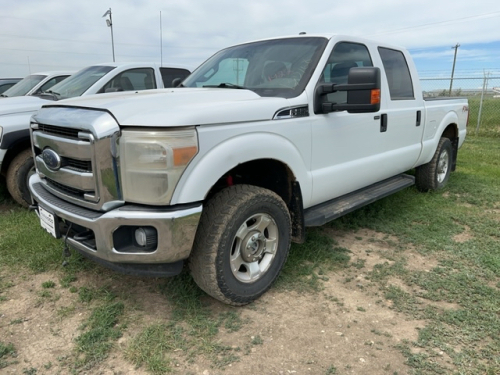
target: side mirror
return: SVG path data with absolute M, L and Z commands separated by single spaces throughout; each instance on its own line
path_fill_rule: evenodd
M 321 84 L 316 87 L 314 97 L 314 110 L 315 114 L 326 113 L 346 110 L 350 113 L 378 112 L 380 109 L 380 90 L 381 86 L 380 69 L 376 67 L 358 67 L 350 69 L 348 76 L 348 84 Z M 339 91 L 347 91 L 347 103 L 327 102 L 327 94 L 333 93 Z
M 183 79 L 181 78 L 176 78 L 172 80 L 172 86 L 173 88 L 178 87 L 181 83 Z

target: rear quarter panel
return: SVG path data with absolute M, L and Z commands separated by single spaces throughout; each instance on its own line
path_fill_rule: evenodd
M 459 146 L 460 148 L 465 139 L 467 130 L 466 129 L 469 108 L 467 99 L 463 98 L 428 98 L 424 100 L 425 108 L 425 128 L 422 141 L 422 153 L 417 165 L 421 165 L 430 161 L 433 156 L 440 138 L 446 128 L 451 124 L 455 124 L 458 130 Z

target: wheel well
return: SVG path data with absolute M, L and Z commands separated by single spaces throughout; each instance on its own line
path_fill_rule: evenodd
M 458 151 L 458 145 L 459 141 L 458 136 L 458 128 L 457 124 L 449 124 L 443 132 L 441 137 L 449 138 L 452 144 L 452 162 L 451 171 L 455 171 Z
M 445 137 L 450 139 L 451 140 L 458 137 L 458 128 L 456 124 L 449 124 L 446 128 L 442 134 L 442 137 Z
M 214 195 L 226 187 L 239 184 L 245 184 L 257 186 L 273 191 L 283 199 L 289 210 L 292 222 L 292 241 L 302 243 L 305 239 L 305 235 L 302 198 L 300 186 L 293 173 L 288 166 L 279 161 L 272 159 L 261 159 L 240 164 L 222 176 L 213 186 L 207 195 L 206 200 L 210 199 Z
M 5 176 L 7 172 L 7 170 L 13 159 L 21 152 L 26 149 L 31 148 L 30 138 L 26 138 L 28 139 L 24 139 L 20 140 L 11 147 L 8 150 L 2 162 L 2 164 L 0 173 Z

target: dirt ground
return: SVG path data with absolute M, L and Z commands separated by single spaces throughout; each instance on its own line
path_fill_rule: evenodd
M 377 264 L 388 262 L 396 240 L 375 232 L 364 230 L 354 233 L 325 229 L 340 245 L 351 251 L 351 262 L 364 265 L 329 273 L 322 291 L 318 293 L 300 294 L 296 292 L 280 292 L 273 288 L 256 302 L 237 311 L 246 322 L 236 333 L 221 329 L 217 337 L 225 346 L 242 347 L 255 337 L 259 337 L 259 345 L 255 345 L 237 361 L 223 368 L 215 368 L 207 358 L 200 356 L 190 363 L 180 356 L 175 373 L 210 375 L 219 374 L 409 374 L 411 370 L 405 363 L 405 358 L 395 346 L 404 340 L 415 341 L 425 322 L 414 320 L 392 309 L 390 301 L 385 299 L 378 288 L 371 286 L 364 276 Z M 75 338 L 82 332 L 78 329 L 88 316 L 90 310 L 83 308 L 63 318 L 56 316 L 55 311 L 72 304 L 76 297 L 66 288 L 55 285 L 58 299 L 51 301 L 41 301 L 39 294 L 41 283 L 50 280 L 57 281 L 61 275 L 44 273 L 27 278 L 17 275 L 3 276 L 5 281 L 11 280 L 14 285 L 4 293 L 6 300 L 0 303 L 0 342 L 14 344 L 17 351 L 17 363 L 0 370 L 1 374 L 25 374 L 29 368 L 37 369 L 36 374 L 68 373 L 68 368 L 58 365 L 61 359 L 71 354 Z M 142 326 L 169 319 L 170 303 L 144 279 L 137 279 L 135 283 L 128 280 L 127 285 L 135 285 L 130 292 L 140 307 L 135 314 L 107 360 L 85 374 L 147 374 L 146 369 L 138 368 L 123 358 L 122 351 Z M 437 264 L 411 249 L 407 249 L 408 269 L 429 270 Z M 103 285 L 106 276 L 79 274 L 77 285 Z M 227 307 L 213 300 L 209 302 L 214 310 L 227 311 Z M 403 289 L 407 288 L 400 279 L 392 279 L 388 282 Z

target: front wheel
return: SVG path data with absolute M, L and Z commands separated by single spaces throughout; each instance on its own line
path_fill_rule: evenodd
M 22 206 L 27 207 L 31 204 L 31 197 L 28 186 L 29 177 L 36 172 L 35 171 L 34 162 L 31 149 L 26 149 L 16 155 L 10 164 L 7 171 L 6 178 L 7 188 L 13 199 Z
M 189 263 L 193 278 L 200 288 L 213 297 L 225 303 L 233 305 L 243 305 L 251 302 L 267 291 L 280 272 L 287 258 L 291 239 L 291 221 L 287 206 L 277 194 L 266 189 L 249 185 L 236 185 L 223 190 L 208 201 L 204 208 L 198 228 Z
M 415 180 L 417 188 L 421 191 L 437 190 L 443 188 L 449 179 L 452 166 L 452 157 L 453 151 L 451 141 L 447 138 L 441 138 L 438 144 L 438 146 L 433 157 L 430 162 L 416 168 Z

